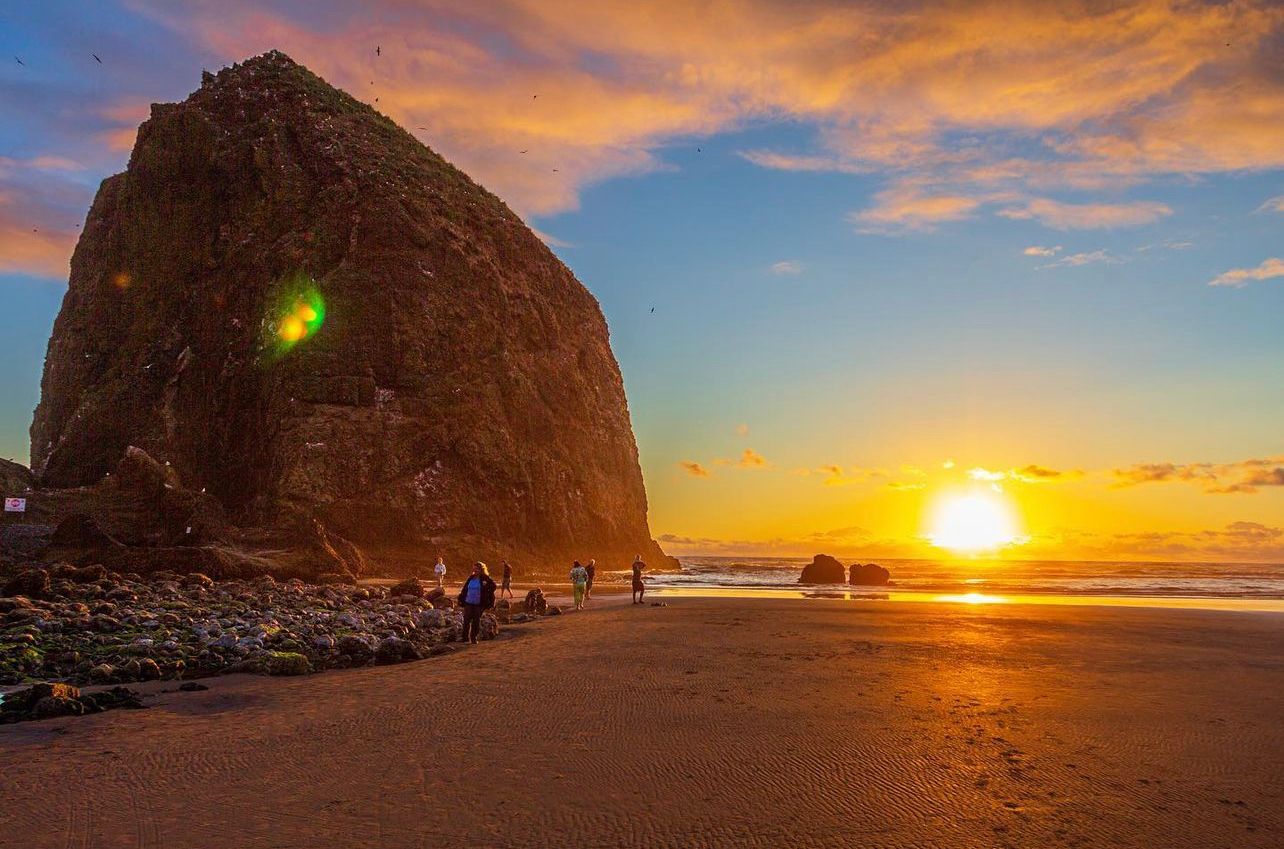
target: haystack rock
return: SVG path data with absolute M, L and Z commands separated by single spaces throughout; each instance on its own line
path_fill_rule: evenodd
M 95 484 L 134 446 L 169 467 L 190 491 L 212 494 L 239 527 L 316 529 L 355 543 L 389 573 L 409 572 L 441 553 L 456 561 L 506 558 L 528 569 L 552 568 L 587 555 L 622 569 L 638 552 L 651 563 L 667 562 L 648 531 L 646 498 L 620 372 L 609 346 L 606 323 L 594 297 L 506 205 L 388 119 L 274 51 L 212 75 L 184 103 L 155 105 L 139 132 L 127 171 L 103 181 L 72 259 L 70 285 L 51 337 L 32 434 L 32 469 L 41 488 Z

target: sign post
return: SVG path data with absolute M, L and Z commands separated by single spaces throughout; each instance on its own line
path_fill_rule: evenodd
M 26 498 L 12 498 L 6 497 L 4 500 L 4 513 L 26 513 Z

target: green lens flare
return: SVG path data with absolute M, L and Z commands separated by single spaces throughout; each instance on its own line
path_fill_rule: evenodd
M 302 272 L 298 272 L 281 282 L 278 297 L 265 325 L 267 347 L 278 357 L 283 356 L 318 332 L 324 321 L 326 313 L 325 302 L 314 279 Z

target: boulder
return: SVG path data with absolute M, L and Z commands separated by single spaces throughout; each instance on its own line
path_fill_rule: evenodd
M 309 659 L 299 652 L 276 651 L 270 653 L 266 666 L 268 674 L 278 676 L 300 675 L 310 673 L 312 669 Z
M 498 617 L 494 613 L 486 612 L 480 617 L 478 634 L 481 641 L 496 639 L 500 630 L 500 622 Z
M 392 586 L 389 591 L 391 596 L 406 596 L 423 598 L 425 594 L 425 589 L 422 583 L 417 579 L 411 577 Z
M 421 659 L 421 655 L 413 643 L 401 637 L 389 636 L 380 641 L 375 653 L 376 662 L 383 664 L 404 662 Z
M 19 572 L 8 580 L 0 590 L 0 596 L 22 596 L 39 599 L 48 595 L 51 589 L 50 576 L 46 570 L 38 568 L 31 568 Z
M 823 554 L 816 554 L 811 563 L 805 566 L 799 579 L 800 584 L 840 584 L 845 583 L 847 575 L 844 565 L 833 557 Z
M 337 651 L 354 661 L 362 663 L 367 662 L 373 657 L 374 651 L 369 642 L 362 638 L 352 635 L 345 635 L 338 638 L 336 645 Z
M 876 564 L 871 563 L 865 564 L 853 563 L 850 567 L 848 584 L 863 586 L 885 586 L 889 583 L 890 575 L 889 570 Z
M 103 509 L 93 513 L 108 534 L 127 545 L 209 546 L 221 543 L 220 510 L 237 526 L 279 532 L 296 554 L 262 566 L 293 574 L 366 574 L 365 558 L 425 569 L 438 552 L 462 562 L 508 558 L 551 568 L 589 549 L 601 559 L 627 562 L 639 551 L 654 566 L 667 561 L 648 530 L 646 496 L 622 381 L 598 302 L 513 210 L 382 114 L 330 85 L 277 51 L 204 77 L 200 88 L 180 104 L 156 104 L 138 132 L 127 170 L 102 182 L 83 227 L 62 308 L 53 326 L 31 436 L 32 469 L 39 487 L 71 492 L 115 473 L 118 523 Z

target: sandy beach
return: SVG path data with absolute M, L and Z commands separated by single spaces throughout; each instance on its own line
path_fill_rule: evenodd
M 420 663 L 332 672 L 288 680 L 241 676 L 208 679 L 208 692 L 159 694 L 148 709 L 0 727 L 0 847 L 39 847 L 764 846 L 928 846 L 1275 847 L 1284 842 L 1284 730 L 1284 620 L 1275 614 L 1078 607 L 869 603 L 821 600 L 675 599 L 662 608 L 614 604 L 506 631 L 504 639 Z

